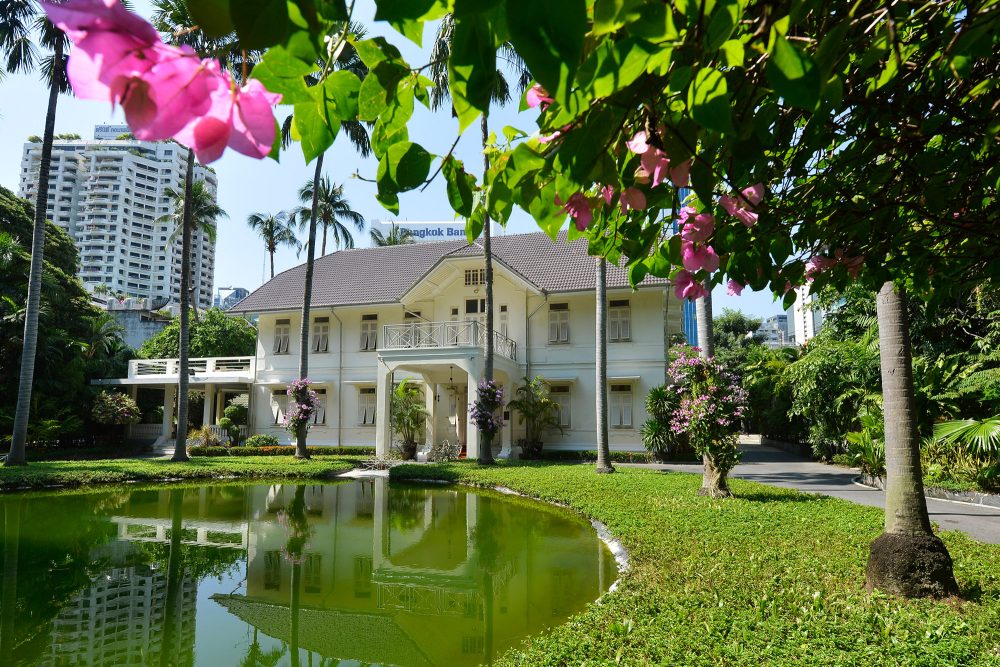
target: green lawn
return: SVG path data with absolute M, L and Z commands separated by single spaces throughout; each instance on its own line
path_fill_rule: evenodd
M 34 462 L 25 467 L 0 467 L 0 490 L 62 486 L 77 486 L 138 481 L 149 481 L 238 477 L 242 478 L 297 479 L 330 477 L 350 470 L 355 466 L 350 457 L 326 457 L 301 462 L 290 456 L 257 457 L 199 457 L 185 463 L 175 463 L 162 459 L 126 459 L 71 461 L 46 461 Z
M 964 599 L 941 602 L 895 599 L 863 589 L 868 543 L 880 533 L 883 517 L 881 510 L 738 480 L 730 482 L 736 498 L 723 501 L 697 497 L 698 475 L 621 468 L 615 475 L 595 475 L 590 465 L 514 464 L 483 468 L 469 462 L 432 466 L 400 466 L 391 470 L 392 479 L 436 478 L 489 486 L 502 485 L 542 499 L 568 504 L 584 515 L 603 521 L 629 550 L 632 566 L 618 590 L 561 626 L 541 633 L 519 650 L 504 655 L 499 664 L 534 665 L 624 664 L 638 665 L 1000 665 L 1000 546 L 985 545 L 957 533 L 942 534 L 953 556 Z

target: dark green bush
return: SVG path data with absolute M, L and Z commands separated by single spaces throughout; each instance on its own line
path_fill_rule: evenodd
M 287 456 L 294 453 L 294 446 L 274 446 L 250 447 L 249 446 L 228 448 L 215 446 L 209 447 L 197 446 L 188 448 L 189 456 Z M 311 446 L 306 448 L 310 455 L 317 456 L 373 456 L 375 451 L 374 447 L 323 447 Z
M 275 447 L 280 446 L 280 442 L 276 436 L 268 434 L 257 434 L 249 437 L 244 444 L 247 447 Z

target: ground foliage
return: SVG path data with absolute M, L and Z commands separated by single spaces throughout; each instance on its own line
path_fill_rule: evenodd
M 995 569 L 1000 547 L 981 544 L 958 533 L 943 534 L 955 562 L 955 572 L 965 599 L 940 602 L 893 599 L 863 590 L 863 571 L 869 544 L 882 530 L 882 511 L 837 500 L 736 480 L 730 481 L 735 498 L 722 501 L 697 496 L 701 476 L 620 468 L 616 475 L 594 475 L 589 465 L 511 464 L 489 467 L 460 463 L 431 466 L 399 466 L 391 470 L 391 479 L 437 479 L 491 486 L 500 485 L 549 501 L 566 504 L 586 516 L 604 522 L 629 550 L 631 569 L 617 590 L 564 624 L 531 639 L 523 649 L 507 652 L 498 664 L 513 665 L 623 664 L 748 665 L 1000 665 L 1000 573 Z

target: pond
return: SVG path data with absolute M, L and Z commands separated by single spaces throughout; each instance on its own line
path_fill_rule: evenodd
M 302 665 L 474 665 L 486 662 L 534 634 L 562 622 L 602 594 L 618 576 L 614 558 L 587 522 L 560 508 L 523 499 L 451 487 L 398 486 L 380 478 L 317 484 L 226 484 L 197 487 L 139 487 L 84 493 L 0 495 L 2 586 L 0 593 L 0 665 Z

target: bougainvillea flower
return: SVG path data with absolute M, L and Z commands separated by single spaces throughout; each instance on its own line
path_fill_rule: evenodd
M 200 60 L 190 48 L 177 49 L 164 45 L 154 50 L 160 53 L 160 60 L 154 67 L 140 77 L 130 80 L 120 99 L 130 127 L 137 139 L 151 141 L 179 137 L 181 131 L 212 110 L 214 96 L 223 94 L 229 86 L 229 78 L 213 60 Z
M 564 203 L 557 195 L 554 202 L 558 205 L 563 206 L 563 210 L 567 212 L 574 220 L 575 225 L 579 231 L 583 231 L 589 226 L 592 221 L 593 215 L 590 204 L 582 192 L 577 192 L 570 197 L 568 201 Z
M 681 188 L 690 186 L 690 171 L 692 164 L 692 160 L 690 159 L 670 167 L 670 178 L 675 187 Z
M 729 214 L 737 218 L 748 228 L 756 224 L 759 215 L 752 209 L 762 201 L 764 193 L 764 185 L 759 183 L 742 190 L 740 197 L 725 195 L 720 198 L 720 204 Z
M 609 185 L 602 186 L 601 192 L 606 204 L 610 205 L 614 195 L 614 190 L 613 186 Z
M 674 282 L 675 294 L 677 298 L 682 299 L 694 300 L 706 296 L 709 291 L 698 281 L 697 281 L 691 272 L 682 269 L 674 278 Z
M 83 38 L 88 33 L 102 31 L 115 32 L 131 36 L 150 45 L 160 42 L 159 34 L 153 26 L 136 14 L 125 8 L 119 0 L 69 0 L 59 3 L 41 1 L 40 3 L 53 24 L 60 28 L 75 43 Z
M 701 243 L 707 240 L 715 231 L 714 216 L 707 213 L 686 216 L 686 221 L 681 231 L 682 238 L 686 241 L 696 243 Z
M 541 107 L 542 111 L 555 100 L 538 84 L 534 84 L 526 93 L 526 103 L 531 108 Z
M 647 152 L 650 147 L 647 141 L 647 135 L 645 131 L 640 131 L 633 135 L 631 140 L 627 141 L 626 145 L 631 152 L 641 155 Z
M 682 257 L 682 261 L 684 268 L 690 271 L 695 271 L 704 270 L 708 272 L 715 272 L 719 267 L 720 263 L 720 259 L 712 247 L 693 243 L 686 241 L 682 241 L 681 251 Z
M 751 205 L 756 206 L 762 201 L 764 193 L 764 187 L 762 183 L 758 183 L 747 188 L 742 191 L 743 196 Z
M 643 153 L 640 159 L 640 163 L 645 172 L 651 177 L 651 185 L 655 187 L 667 178 L 669 167 L 669 160 L 661 150 L 656 148 L 652 148 Z
M 697 209 L 692 206 L 685 206 L 681 208 L 679 213 L 678 218 L 679 223 L 684 224 L 690 216 L 697 214 Z
M 647 203 L 645 195 L 639 188 L 632 187 L 628 187 L 621 193 L 620 202 L 621 210 L 624 215 L 629 210 L 645 210 Z
M 745 286 L 734 280 L 730 279 L 727 283 L 727 294 L 730 296 L 740 296 Z

